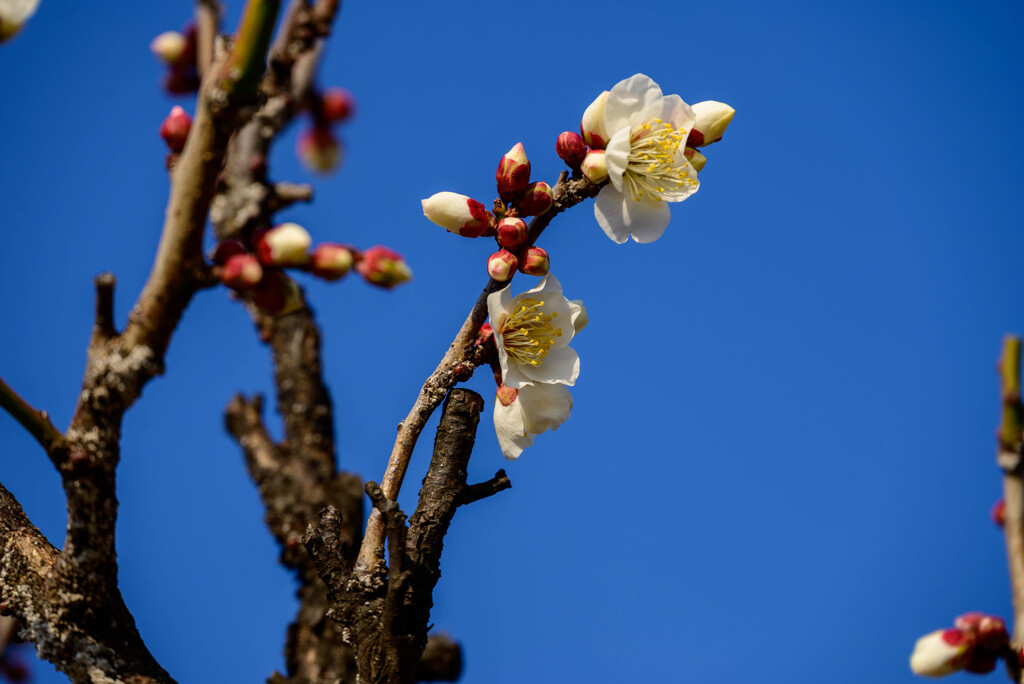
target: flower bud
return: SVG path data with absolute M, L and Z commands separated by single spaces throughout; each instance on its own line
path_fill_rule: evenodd
M 497 281 L 502 282 L 508 281 L 515 273 L 518 263 L 517 257 L 509 251 L 503 249 L 489 256 L 487 264 L 487 271 L 491 278 Z
M 996 651 L 1009 644 L 1009 635 L 1007 631 L 1005 621 L 999 617 L 979 612 L 972 612 L 957 617 L 954 623 L 955 627 L 966 634 L 975 634 L 980 648 Z
M 691 147 L 702 147 L 719 141 L 734 116 L 735 110 L 731 107 L 723 103 L 715 101 L 703 101 L 692 106 L 696 119 L 686 144 Z
M 464 382 L 470 379 L 473 374 L 473 368 L 470 366 L 462 363 L 458 363 L 452 369 L 452 374 L 454 379 L 459 382 Z
M 14 2 L 0 2 L 0 43 L 5 42 L 17 34 L 27 20 L 33 15 L 40 0 L 21 0 Z
M 933 632 L 918 639 L 910 659 L 910 666 L 914 674 L 935 677 L 940 677 L 962 670 L 970 660 L 976 643 L 970 636 L 957 629 L 947 629 Z
M 466 237 L 474 238 L 480 236 L 491 224 L 492 217 L 483 204 L 467 196 L 451 192 L 441 192 L 421 201 L 424 214 L 429 220 L 451 232 Z
M 162 62 L 170 66 L 181 65 L 188 55 L 188 42 L 185 35 L 176 31 L 166 31 L 155 37 L 150 44 L 150 50 Z
M 279 315 L 293 312 L 303 308 L 304 304 L 299 286 L 283 272 L 276 269 L 264 270 L 264 276 L 259 283 L 250 293 L 253 303 L 260 309 L 268 314 Z
M 516 218 L 505 218 L 498 222 L 497 229 L 497 240 L 499 245 L 505 248 L 514 249 L 522 245 L 526 242 L 528 235 L 528 228 L 526 224 L 522 219 Z
M 513 199 L 526 188 L 529 183 L 531 166 L 524 149 L 522 143 L 517 143 L 510 151 L 503 156 L 499 163 L 496 173 L 497 191 L 502 200 L 507 202 Z
M 167 73 L 164 79 L 163 84 L 164 89 L 170 94 L 175 95 L 182 95 L 194 92 L 198 89 L 200 80 L 194 68 L 190 66 L 174 66 Z
M 694 148 L 692 147 L 686 147 L 684 150 L 684 155 L 693 167 L 695 171 L 699 173 L 704 167 L 707 161 L 706 157 Z
M 579 134 L 571 131 L 565 131 L 558 136 L 556 143 L 556 153 L 570 168 L 575 169 L 579 168 L 587 152 L 587 148 Z
M 581 170 L 584 176 L 594 184 L 599 184 L 605 182 L 608 178 L 605 154 L 605 150 L 591 150 L 585 157 L 581 165 Z
M 552 189 L 546 182 L 538 181 L 527 186 L 522 195 L 517 202 L 517 206 L 520 214 L 524 216 L 537 216 L 544 213 L 550 209 L 553 203 L 553 193 Z
M 255 241 L 256 253 L 261 263 L 266 266 L 287 267 L 304 266 L 309 260 L 308 251 L 312 243 L 311 235 L 300 225 L 293 223 L 283 223 L 260 234 Z
M 342 147 L 330 128 L 315 126 L 303 131 L 299 136 L 296 143 L 297 156 L 310 171 L 325 174 L 335 170 L 341 161 Z
M 392 249 L 382 246 L 374 246 L 364 251 L 356 268 L 360 275 L 369 283 L 388 289 L 392 288 L 411 279 L 412 273 L 402 256 Z
M 323 119 L 331 123 L 336 123 L 344 121 L 351 117 L 354 110 L 355 101 L 352 95 L 348 90 L 337 87 L 329 87 L 323 92 L 320 103 L 321 107 L 320 111 Z
M 172 107 L 169 114 L 162 123 L 159 130 L 160 135 L 172 152 L 180 153 L 184 148 L 192 122 L 190 115 L 181 107 L 176 105 Z
M 496 398 L 502 405 L 507 407 L 517 400 L 518 390 L 501 384 L 496 391 Z
M 311 256 L 311 269 L 314 275 L 329 281 L 338 280 L 348 273 L 354 263 L 355 259 L 351 249 L 345 246 L 333 243 L 320 243 L 314 250 Z
M 536 276 L 542 276 L 548 273 L 549 267 L 549 260 L 547 252 L 542 248 L 533 246 L 527 249 L 521 256 L 519 263 L 519 271 L 526 274 Z
M 218 243 L 211 256 L 211 260 L 218 265 L 224 265 L 229 258 L 236 255 L 248 253 L 248 251 L 241 241 L 234 239 L 229 239 Z
M 220 279 L 222 283 L 236 290 L 248 290 L 254 288 L 263 278 L 263 269 L 255 256 L 251 254 L 236 254 L 227 258 L 220 272 Z
M 1001 528 L 1005 526 L 1005 499 L 1001 498 L 993 505 L 991 512 L 991 518 L 996 525 Z
M 609 92 L 604 90 L 586 109 L 581 120 L 581 135 L 585 144 L 596 149 L 604 149 L 610 138 L 605 128 L 605 107 Z
M 489 342 L 493 343 L 494 336 L 493 327 L 488 323 L 483 323 L 474 342 L 474 346 L 480 346 Z

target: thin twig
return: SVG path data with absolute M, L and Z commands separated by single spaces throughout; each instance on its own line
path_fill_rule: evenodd
M 0 377 L 0 406 L 16 419 L 43 448 L 55 463 L 64 459 L 67 451 L 67 444 L 63 435 L 50 421 L 47 413 L 33 408 Z
M 1013 644 L 1015 652 L 1024 642 L 1024 482 L 1022 478 L 1022 458 L 1021 350 L 1022 346 L 1021 337 L 1008 335 L 1004 340 L 999 367 L 1001 382 L 1002 416 L 998 433 L 998 461 L 1004 472 L 1005 523 L 1004 527 L 1014 608 Z
M 493 495 L 510 488 L 512 485 L 504 470 L 502 469 L 496 472 L 494 477 L 484 482 L 466 486 L 460 493 L 456 500 L 457 505 L 461 506 L 470 504 Z

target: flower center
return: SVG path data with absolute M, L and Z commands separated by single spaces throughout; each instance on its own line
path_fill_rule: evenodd
M 545 302 L 532 298 L 519 299 L 519 305 L 507 318 L 501 328 L 503 345 L 509 357 L 519 363 L 537 366 L 543 362 L 556 338 L 562 335 L 561 328 L 551 324 L 557 316 L 557 312 L 546 313 L 543 309 Z
M 646 194 L 654 200 L 671 199 L 685 186 L 695 187 L 698 183 L 691 175 L 691 169 L 684 156 L 678 153 L 680 146 L 685 146 L 689 131 L 675 127 L 658 118 L 634 127 L 630 134 L 630 149 L 624 176 L 624 183 L 628 188 L 634 200 L 639 201 Z

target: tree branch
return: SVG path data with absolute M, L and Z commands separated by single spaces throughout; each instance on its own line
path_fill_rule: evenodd
M 1018 336 L 1007 335 L 1004 341 L 999 367 L 1001 382 L 1002 415 L 998 433 L 997 459 L 1004 472 L 1005 523 L 1003 527 L 1005 536 L 1014 609 L 1013 636 L 1014 653 L 1024 644 L 1024 482 L 1022 478 L 1022 458 L 1021 352 L 1022 342 Z M 1018 681 L 1024 681 L 1018 674 Z
M 63 462 L 67 455 L 67 443 L 63 435 L 50 421 L 47 412 L 34 409 L 0 377 L 0 407 L 7 411 L 43 448 L 56 465 Z

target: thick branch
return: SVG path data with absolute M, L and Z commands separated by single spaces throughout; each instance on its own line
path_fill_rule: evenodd
M 218 0 L 197 0 L 195 13 L 196 21 L 196 64 L 198 73 L 201 78 L 205 77 L 213 61 L 215 41 L 219 33 L 221 9 Z

